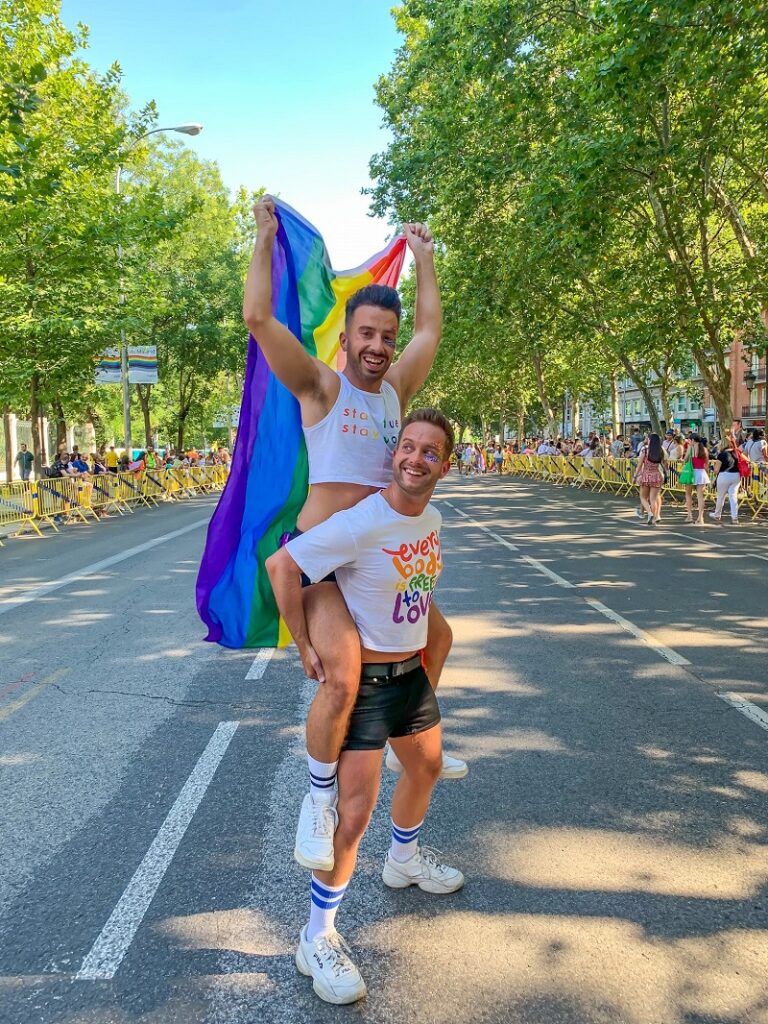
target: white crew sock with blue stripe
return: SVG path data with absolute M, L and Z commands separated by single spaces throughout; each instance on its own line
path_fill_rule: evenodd
M 337 910 L 347 888 L 348 883 L 337 887 L 331 887 L 319 882 L 313 872 L 311 880 L 311 899 L 310 918 L 307 927 L 307 940 L 312 941 L 320 935 L 328 935 L 336 929 L 334 923 Z
M 331 763 L 326 763 L 315 760 L 311 755 L 307 754 L 310 782 L 310 792 L 313 797 L 326 796 L 330 799 L 335 799 L 336 782 L 338 761 Z
M 406 828 L 400 827 L 392 819 L 392 840 L 390 850 L 390 857 L 394 860 L 402 863 L 410 859 L 416 854 L 418 847 L 418 837 L 423 821 L 417 825 Z

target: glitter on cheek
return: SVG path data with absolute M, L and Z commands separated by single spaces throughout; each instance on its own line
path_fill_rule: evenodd
M 424 457 L 426 461 L 433 464 L 437 464 L 440 460 L 439 457 L 431 453 L 425 453 Z

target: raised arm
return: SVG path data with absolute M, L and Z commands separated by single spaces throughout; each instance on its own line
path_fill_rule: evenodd
M 265 196 L 253 207 L 258 233 L 253 255 L 248 271 L 244 293 L 243 316 L 248 329 L 257 340 L 270 368 L 281 383 L 297 398 L 323 394 L 323 384 L 330 384 L 331 371 L 318 360 L 310 356 L 290 331 L 274 317 L 272 309 L 272 247 L 278 227 L 274 201 L 270 196 Z
M 319 657 L 310 643 L 303 603 L 301 584 L 301 570 L 285 548 L 281 548 L 266 560 L 265 565 L 280 612 L 287 625 L 300 654 L 306 676 L 322 683 L 325 679 L 323 667 Z
M 387 373 L 387 380 L 396 388 L 404 411 L 410 400 L 427 379 L 436 355 L 442 332 L 442 311 L 438 284 L 435 270 L 432 235 L 426 224 L 404 224 L 404 232 L 415 261 L 416 283 L 416 297 L 414 335 L 400 356 Z

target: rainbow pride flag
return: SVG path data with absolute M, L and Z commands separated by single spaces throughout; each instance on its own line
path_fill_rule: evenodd
M 209 630 L 206 639 L 231 648 L 285 646 L 291 638 L 278 612 L 264 566 L 266 558 L 276 550 L 283 533 L 293 530 L 308 491 L 308 467 L 298 401 L 279 383 L 269 369 L 256 339 L 250 336 L 244 387 L 236 443 L 229 478 L 209 527 L 196 590 L 198 612 Z M 277 200 L 278 230 L 273 250 L 272 283 L 274 313 L 311 355 L 318 357 L 334 369 L 341 370 L 339 340 L 347 298 L 364 285 L 376 283 L 396 286 L 405 256 L 405 239 L 399 236 L 382 251 L 354 270 L 341 272 L 332 270 L 326 247 L 318 231 L 286 203 Z

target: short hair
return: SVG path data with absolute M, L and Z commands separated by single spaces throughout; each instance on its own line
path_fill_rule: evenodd
M 416 408 L 407 415 L 403 421 L 398 438 L 398 447 L 405 429 L 410 425 L 416 423 L 428 423 L 437 427 L 444 432 L 446 440 L 444 448 L 444 460 L 449 459 L 453 451 L 455 444 L 454 431 L 447 417 L 438 410 L 430 407 Z
M 360 289 L 351 295 L 346 304 L 345 311 L 345 325 L 348 326 L 356 310 L 361 306 L 374 306 L 394 312 L 399 323 L 401 316 L 401 301 L 396 289 L 386 285 L 371 284 Z

